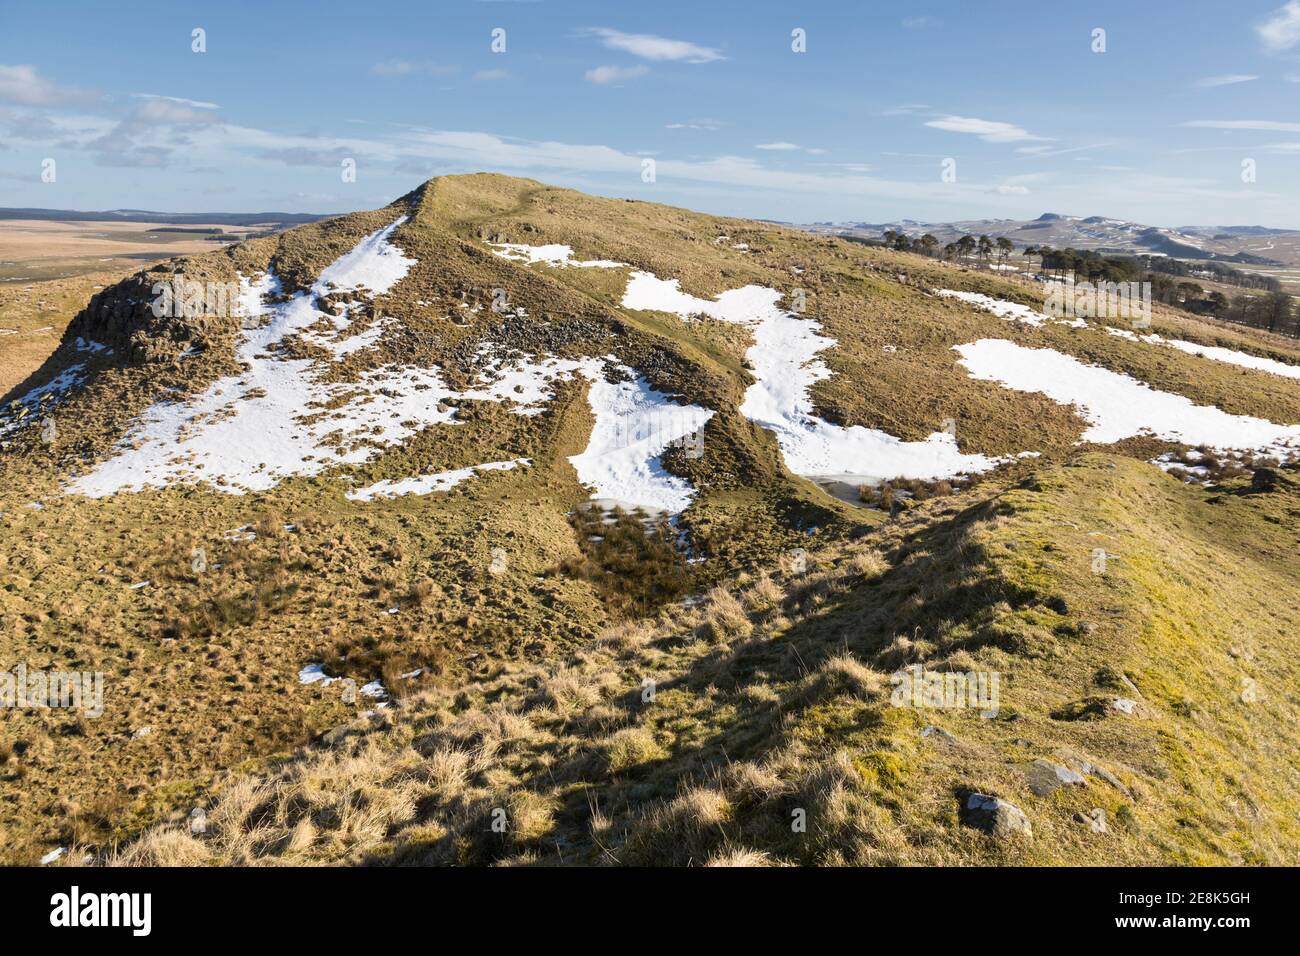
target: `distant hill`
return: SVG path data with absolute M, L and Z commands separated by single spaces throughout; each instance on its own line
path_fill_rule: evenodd
M 267 223 L 279 223 L 293 225 L 310 223 L 336 215 L 294 214 L 282 212 L 227 213 L 169 213 L 145 210 L 125 209 L 102 211 L 65 210 L 31 207 L 0 208 L 0 220 L 97 221 L 108 221 L 177 224 L 213 224 L 235 226 L 248 226 Z
M 1093 249 L 1112 254 L 1156 255 L 1195 260 L 1221 260 L 1256 266 L 1275 267 L 1300 265 L 1300 230 L 1276 229 L 1260 226 L 1202 226 L 1160 227 L 1096 215 L 1080 217 L 1048 212 L 1030 220 L 988 219 L 925 224 L 908 219 L 890 223 L 818 223 L 802 227 L 811 231 L 872 239 L 891 229 L 915 238 L 930 232 L 944 244 L 966 234 L 1006 237 L 1018 245 L 1047 245 L 1057 248 Z

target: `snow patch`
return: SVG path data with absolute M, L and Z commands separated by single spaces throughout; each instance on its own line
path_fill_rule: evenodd
M 1283 456 L 1300 441 L 1300 425 L 1281 425 L 1259 418 L 1229 414 L 1214 406 L 1197 405 L 1184 396 L 1157 390 L 1126 375 L 1085 363 L 1051 349 L 1033 349 L 1004 340 L 986 339 L 954 347 L 962 356 L 960 360 L 974 378 L 996 382 L 1014 390 L 1040 393 L 1063 405 L 1076 405 L 1089 425 L 1081 440 L 1105 444 L 1144 434 L 1192 445 L 1204 445 L 1220 449 L 1247 449 Z
M 1293 365 L 1222 347 L 1206 346 L 1187 341 L 1162 339 L 1156 335 L 1147 340 L 1158 339 L 1161 343 L 1184 352 L 1217 361 L 1236 365 L 1241 367 L 1258 370 L 1293 379 L 1300 379 L 1300 366 Z
M 746 391 L 740 410 L 746 417 L 775 434 L 789 469 L 802 476 L 868 482 L 900 477 L 930 480 L 983 471 L 995 467 L 1001 460 L 976 454 L 963 455 L 951 435 L 939 431 L 918 442 L 907 442 L 881 431 L 860 426 L 840 427 L 816 416 L 807 390 L 832 372 L 816 355 L 836 344 L 835 340 L 821 334 L 818 322 L 779 309 L 779 291 L 754 285 L 724 292 L 711 301 L 681 292 L 678 280 L 665 280 L 643 271 L 632 272 L 622 303 L 624 308 L 672 312 L 686 319 L 700 314 L 751 328 L 755 344 L 745 353 L 756 380 Z
M 599 360 L 588 360 L 580 370 L 590 381 L 588 401 L 596 420 L 586 450 L 569 458 L 581 482 L 595 489 L 594 499 L 612 499 L 631 505 L 675 514 L 688 507 L 695 491 L 689 482 L 664 470 L 660 457 L 669 446 L 702 429 L 715 412 L 692 405 L 677 405 L 668 396 L 651 388 L 641 376 L 634 376 L 622 365 L 616 369 L 630 377 L 618 382 L 605 381 Z
M 511 460 L 485 463 L 419 477 L 396 480 L 383 480 L 371 485 L 347 493 L 346 497 L 352 500 L 371 501 L 377 498 L 387 498 L 412 494 L 421 495 L 450 490 L 480 471 L 507 471 L 522 465 L 531 464 L 528 458 L 517 458 Z
M 530 264 L 541 262 L 554 267 L 598 268 L 617 268 L 626 267 L 625 263 L 608 260 L 574 260 L 571 246 L 563 244 L 548 244 L 539 246 L 511 243 L 490 243 L 495 255 L 514 261 Z
M 973 292 L 944 289 L 937 289 L 933 292 L 941 297 L 958 299 L 990 313 L 1000 318 L 1021 322 L 1033 326 L 1043 325 L 1048 317 L 1040 310 L 1024 305 Z

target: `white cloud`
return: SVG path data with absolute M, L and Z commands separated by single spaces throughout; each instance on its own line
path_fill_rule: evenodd
M 754 148 L 766 151 L 788 152 L 801 151 L 813 155 L 822 155 L 828 151 L 824 148 L 812 147 L 807 147 L 799 144 L 783 141 L 777 141 L 768 143 L 755 144 Z
M 1093 150 L 1108 147 L 1110 143 L 1098 143 L 1065 148 L 1058 148 L 1047 145 L 1017 147 L 1014 152 L 1035 158 L 1043 158 Z
M 871 171 L 873 167 L 867 164 L 855 163 L 818 163 L 813 165 L 829 168 L 843 169 L 851 173 L 865 174 Z
M 81 89 L 60 87 L 38 75 L 35 68 L 30 65 L 0 65 L 0 100 L 31 106 L 55 106 L 93 102 L 99 99 L 99 94 Z
M 502 68 L 495 68 L 480 70 L 473 74 L 473 80 L 477 82 L 505 80 L 510 77 L 509 71 Z
M 985 142 L 1002 143 L 1032 140 L 1045 140 L 1049 138 L 1034 135 L 1021 128 L 1009 123 L 949 115 L 925 122 L 926 126 L 953 132 L 975 135 Z
M 1258 79 L 1258 75 L 1234 74 L 1227 74 L 1207 77 L 1197 80 L 1195 86 L 1202 88 L 1212 88 L 1254 81 Z
M 1268 52 L 1285 52 L 1300 43 L 1300 0 L 1290 0 L 1286 4 L 1275 11 L 1269 19 L 1255 28 Z
M 999 195 L 1028 195 L 1030 191 L 1027 187 L 1020 185 L 999 184 L 987 190 L 990 194 Z
M 1189 127 L 1231 130 L 1245 130 L 1283 132 L 1300 132 L 1300 123 L 1262 120 L 1196 120 L 1183 122 L 1182 126 Z
M 723 124 L 720 120 L 709 118 L 697 118 L 684 123 L 678 122 L 666 124 L 665 128 L 672 129 L 715 130 L 720 129 Z
M 125 117 L 93 139 L 80 144 L 94 153 L 96 164 L 114 167 L 162 167 L 167 165 L 178 148 L 189 149 L 193 144 L 195 134 L 204 129 L 223 125 L 207 104 L 198 109 L 186 104 L 189 102 L 179 98 L 146 96 L 140 99 Z
M 439 75 L 450 75 L 459 71 L 459 66 L 448 64 L 440 64 L 429 61 L 410 61 L 399 59 L 392 59 L 374 64 L 370 71 L 376 75 L 397 76 L 418 74 Z
M 719 50 L 702 46 L 688 41 L 675 40 L 647 34 L 631 34 L 604 27 L 588 28 L 585 33 L 598 37 L 606 48 L 619 50 L 647 60 L 656 61 L 684 61 L 690 63 L 706 63 L 724 58 Z
M 138 99 L 161 100 L 167 101 L 196 109 L 213 110 L 221 108 L 218 104 L 204 101 L 199 101 L 178 97 L 148 93 L 134 93 L 130 96 Z
M 931 27 L 936 27 L 940 25 L 942 21 L 935 17 L 927 15 L 906 18 L 901 21 L 901 25 L 906 29 L 913 30 L 925 29 Z
M 621 82 L 642 76 L 650 72 L 646 66 L 639 64 L 629 67 L 622 67 L 611 65 L 602 65 L 587 71 L 584 76 L 586 81 L 601 85 Z
M 264 158 L 278 161 L 290 166 L 323 167 L 337 168 L 344 159 L 351 158 L 351 151 L 341 147 L 330 149 L 314 149 L 307 147 L 289 147 L 291 148 L 263 150 L 260 155 Z

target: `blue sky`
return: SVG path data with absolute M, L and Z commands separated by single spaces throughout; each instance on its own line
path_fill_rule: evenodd
M 1028 217 L 1045 211 L 1122 218 L 1162 225 L 1254 223 L 1300 228 L 1300 0 L 1161 0 L 1081 3 L 1001 2 L 633 2 L 434 0 L 399 2 L 58 3 L 5 0 L 0 5 L 0 206 L 185 211 L 343 211 L 380 206 L 433 175 L 491 169 L 608 195 L 635 197 L 718 213 L 801 221 Z M 806 30 L 806 53 L 791 50 L 794 29 Z M 206 52 L 193 52 L 193 29 L 204 29 Z M 55 182 L 41 181 L 45 159 L 55 160 Z M 505 30 L 505 52 L 490 49 L 496 28 Z M 341 163 L 355 161 L 356 181 L 343 182 Z M 644 159 L 655 161 L 655 181 L 643 182 Z M 1097 28 L 1105 31 L 1105 52 L 1093 52 Z M 942 180 L 945 159 L 954 161 L 955 181 Z M 1253 161 L 1254 182 L 1242 181 L 1247 160 Z

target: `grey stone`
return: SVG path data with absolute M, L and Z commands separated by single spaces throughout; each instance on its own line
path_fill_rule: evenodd
M 1071 785 L 1083 785 L 1086 781 L 1080 773 L 1068 767 L 1041 758 L 1032 762 L 1025 771 L 1030 788 L 1038 796 L 1047 796 L 1062 786 Z
M 1086 813 L 1077 811 L 1073 816 L 1074 821 L 1087 826 L 1094 833 L 1107 833 L 1106 814 L 1103 808 L 1094 808 Z
M 1084 775 L 1097 777 L 1127 796 L 1131 798 L 1131 792 L 1114 774 L 1107 769 L 1094 763 L 1090 760 L 1070 749 L 1064 748 L 1055 752 L 1054 756 L 1074 766 Z
M 946 742 L 955 742 L 956 739 L 954 735 L 944 729 L 933 726 L 926 726 L 920 731 L 920 735 L 924 738 L 935 737 Z
M 1020 834 L 1032 840 L 1032 827 L 1026 814 L 1019 808 L 997 797 L 979 793 L 970 793 L 965 804 L 968 821 L 973 825 L 996 837 L 1005 838 Z

